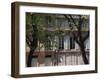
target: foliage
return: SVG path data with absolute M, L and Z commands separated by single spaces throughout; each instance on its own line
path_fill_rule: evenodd
M 32 25 L 36 25 L 36 26 L 38 30 L 37 35 L 39 43 L 39 44 L 43 44 L 42 45 L 40 48 L 38 45 L 37 49 L 39 49 L 39 50 L 44 47 L 49 49 L 53 49 L 51 48 L 55 46 L 56 47 L 57 47 L 57 43 L 54 39 L 54 35 L 58 34 L 59 31 L 54 32 L 53 33 L 51 28 L 51 31 L 48 31 L 48 27 L 50 28 L 52 26 L 48 26 L 49 23 L 49 25 L 53 25 L 53 30 L 55 26 L 55 22 L 54 17 L 51 16 L 47 14 L 48 15 L 42 14 L 30 13 L 26 13 L 26 36 L 30 36 L 29 37 L 31 41 L 33 37 L 32 38 L 32 34 L 34 34 L 33 30 L 34 26 L 32 29 Z M 52 45 L 48 47 L 48 41 L 51 41 L 53 44 Z M 52 24 L 50 23 L 52 20 Z M 33 47 L 32 45 L 31 47 Z

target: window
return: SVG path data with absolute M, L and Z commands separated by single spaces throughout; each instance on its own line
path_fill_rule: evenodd
M 60 36 L 59 39 L 59 50 L 65 49 L 64 48 L 64 37 Z
M 48 27 L 54 27 L 55 23 L 55 20 L 53 16 L 48 16 L 48 20 L 47 18 L 48 22 L 47 20 L 48 24 Z
M 74 49 L 75 47 L 75 42 L 73 38 L 74 37 L 70 37 L 70 49 Z
M 45 50 L 51 50 L 51 41 L 49 40 L 47 40 L 47 44 L 45 48 L 47 49 Z
M 46 56 L 45 59 L 45 66 L 52 66 L 52 63 L 51 56 Z
M 88 20 L 86 20 L 82 23 L 82 28 L 83 26 L 86 30 L 88 28 L 89 24 Z
M 57 27 L 62 28 L 66 27 L 65 26 L 65 19 L 61 18 L 58 18 L 57 21 Z
M 32 67 L 36 67 L 38 63 L 38 57 L 36 56 L 34 56 L 32 60 L 32 64 L 31 62 Z
M 47 37 L 46 41 L 45 39 L 46 42 L 45 46 L 46 44 L 45 48 L 47 51 L 50 50 L 52 50 L 52 44 L 51 37 L 47 36 Z

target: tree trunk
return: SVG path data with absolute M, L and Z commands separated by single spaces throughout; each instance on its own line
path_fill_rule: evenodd
M 32 25 L 33 29 L 34 34 L 33 32 L 32 36 L 33 40 L 31 42 L 31 48 L 30 52 L 28 56 L 27 67 L 31 67 L 32 57 L 33 59 L 33 54 L 37 46 L 38 39 L 38 35 L 37 34 L 38 30 L 36 25 Z
M 85 50 L 84 45 L 81 45 L 80 48 L 82 55 L 82 59 L 83 57 L 84 64 L 89 64 L 89 62 L 86 56 L 86 54 Z
M 45 52 L 41 52 L 43 51 L 39 52 L 38 59 L 38 66 L 45 66 Z
M 32 57 L 33 59 L 33 54 L 34 50 L 31 50 L 28 56 L 27 65 L 27 67 L 31 67 Z

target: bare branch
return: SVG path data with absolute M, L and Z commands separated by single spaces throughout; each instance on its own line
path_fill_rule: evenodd
M 75 21 L 71 15 L 69 14 L 70 17 L 72 21 L 76 27 L 78 26 L 75 22 Z
M 70 18 L 66 15 L 64 15 L 65 17 L 68 21 L 69 22 L 70 22 Z

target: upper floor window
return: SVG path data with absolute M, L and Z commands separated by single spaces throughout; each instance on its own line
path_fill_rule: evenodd
M 70 49 L 75 49 L 75 42 L 73 37 L 70 37 Z
M 65 23 L 66 23 L 65 19 L 61 18 L 57 18 L 57 21 L 56 26 L 60 28 L 64 28 L 65 27 Z
M 65 49 L 64 48 L 64 37 L 60 36 L 59 39 L 59 50 Z

